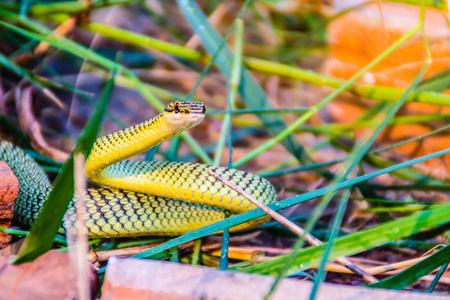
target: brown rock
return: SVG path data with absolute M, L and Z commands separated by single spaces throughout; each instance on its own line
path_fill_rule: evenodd
M 78 299 L 77 280 L 77 269 L 72 266 L 69 259 L 69 254 L 65 252 L 50 251 L 37 259 L 33 262 L 20 265 L 15 265 L 7 264 L 5 259 L 0 257 L 0 299 Z M 88 272 L 91 296 L 93 296 L 97 293 L 99 286 L 99 280 L 95 269 L 91 265 Z

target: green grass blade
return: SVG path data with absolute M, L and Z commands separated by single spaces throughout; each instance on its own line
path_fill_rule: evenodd
M 198 265 L 199 260 L 201 252 L 201 249 L 202 241 L 203 240 L 199 239 L 195 241 L 195 243 L 194 248 L 192 256 L 192 260 L 191 264 L 195 266 L 196 265 Z
M 338 236 L 347 205 L 348 201 L 351 192 L 351 188 L 344 190 L 342 195 L 339 200 L 335 215 L 334 214 L 333 221 L 330 231 L 327 238 L 328 242 L 323 255 L 322 258 L 313 287 L 310 293 L 310 299 L 315 299 L 317 293 L 319 289 L 321 283 L 325 280 L 327 271 L 325 270 L 325 266 L 328 261 L 328 257 L 334 246 L 336 237 Z
M 269 205 L 273 210 L 278 211 L 305 202 L 324 195 L 331 189 L 336 190 L 347 188 L 384 174 L 388 173 L 443 155 L 450 153 L 450 149 L 446 149 L 405 162 L 355 178 L 331 186 L 318 189 L 311 192 L 286 199 Z M 266 214 L 259 209 L 254 209 L 254 210 L 240 214 L 204 227 L 202 228 L 185 234 L 153 248 L 142 252 L 134 256 L 137 258 L 147 258 L 166 250 L 174 246 L 200 238 L 246 222 L 263 216 Z M 424 229 L 418 227 L 417 231 Z M 101 273 L 105 272 L 103 268 L 100 272 Z M 403 237 L 397 236 L 398 240 Z M 449 216 L 444 215 L 444 219 Z
M 204 14 L 194 0 L 178 0 L 177 2 L 182 12 L 194 31 L 200 38 L 207 51 L 212 55 L 216 52 L 222 42 L 222 38 L 209 22 Z M 268 108 L 272 107 L 264 92 L 257 82 L 253 78 L 247 69 L 242 68 L 241 82 L 239 86 L 239 92 L 245 104 L 251 109 Z M 314 161 L 307 152 L 302 145 L 300 145 L 293 134 L 292 134 L 280 143 L 303 164 L 312 164 Z M 277 115 L 272 115 L 260 114 L 258 116 L 267 129 L 272 135 L 276 135 L 287 127 L 281 117 Z M 230 67 L 232 64 L 232 54 L 228 47 L 224 46 L 216 61 L 218 67 L 226 78 L 229 78 L 231 72 Z
M 53 1 L 49 3 L 37 4 L 32 5 L 28 10 L 28 13 L 34 16 L 38 16 L 50 14 L 67 13 L 73 14 L 78 13 L 92 9 L 121 4 L 126 4 L 141 1 L 143 0 L 105 0 L 103 1 L 93 1 L 93 3 L 90 3 L 82 1 Z M 13 3 L 0 3 L 0 7 L 16 12 L 22 9 L 21 5 Z M 36 0 L 31 2 L 37 2 Z
M 73 196 L 74 190 L 74 176 L 73 157 L 74 153 L 82 153 L 87 157 L 94 142 L 102 122 L 103 115 L 113 87 L 113 75 L 107 82 L 103 90 L 98 104 L 81 135 L 77 142 L 74 150 L 63 166 L 61 172 L 56 179 L 43 207 L 42 208 L 38 217 L 31 228 L 22 246 L 14 263 L 21 263 L 33 260 L 50 249 L 54 238 L 61 225 L 62 220 L 67 207 Z
M 446 247 L 437 252 L 405 270 L 404 271 L 386 279 L 382 281 L 369 285 L 369 287 L 390 289 L 399 290 L 403 289 L 407 287 L 418 280 L 422 277 L 430 273 L 435 269 L 441 266 L 449 261 L 450 257 L 450 245 L 447 245 Z
M 396 2 L 409 4 L 418 5 L 422 5 L 430 7 L 433 7 L 442 10 L 447 10 L 447 2 L 442 0 L 424 0 L 426 1 L 420 0 L 391 0 L 389 1 Z
M 372 150 L 367 153 L 370 154 L 374 154 L 392 149 L 405 144 L 415 141 L 421 140 L 425 138 L 444 131 L 450 128 L 450 125 L 446 125 L 424 134 L 416 136 L 412 138 L 404 140 L 394 144 Z M 315 165 L 310 165 L 306 166 L 298 167 L 288 169 L 270 172 L 258 174 L 263 177 L 268 177 L 279 176 L 291 173 L 304 171 L 312 169 L 318 167 Z M 339 159 L 316 164 L 322 166 L 327 166 L 341 162 L 345 161 L 348 158 L 346 157 Z M 437 181 L 436 184 L 445 184 L 445 182 L 441 181 Z M 418 172 L 414 169 L 410 169 L 412 173 L 413 171 Z M 423 173 L 422 176 L 426 176 Z
M 66 51 L 82 58 L 87 59 L 100 65 L 108 69 L 113 69 L 117 70 L 117 73 L 123 72 L 132 83 L 134 88 L 138 90 L 148 102 L 154 106 L 159 111 L 163 110 L 164 106 L 152 93 L 130 70 L 119 64 L 98 54 L 91 50 L 62 36 L 56 35 L 49 29 L 29 19 L 20 17 L 8 11 L 0 9 L 0 16 L 5 18 L 13 20 L 27 27 L 39 32 L 39 34 L 32 32 L 4 22 L 0 20 L 0 25 L 33 39 L 46 42 L 53 46 Z M 186 132 L 182 132 L 180 135 L 200 158 L 206 163 L 210 164 L 211 160 L 198 143 Z
M 429 185 L 437 185 L 435 186 L 444 185 L 442 186 L 448 185 L 448 182 L 424 173 L 414 168 L 405 168 L 392 172 L 391 174 L 401 179 L 411 181 L 415 183 L 419 183 Z M 377 168 L 386 168 L 390 166 L 395 165 L 395 163 L 389 160 L 377 155 L 373 154 L 368 154 L 364 157 L 364 161 Z M 347 149 L 347 147 L 338 141 L 333 140 L 332 144 L 338 147 L 338 148 Z
M 443 274 L 447 269 L 450 263 L 450 261 L 447 261 L 447 263 L 441 266 L 440 270 L 438 272 L 435 276 L 435 277 L 429 287 L 427 291 L 427 293 L 432 293 L 435 287 L 439 281 Z
M 277 75 L 294 79 L 300 80 L 318 85 L 323 85 L 337 88 L 344 84 L 345 81 L 308 70 L 276 62 L 255 58 L 243 58 L 243 62 L 245 66 L 252 70 L 273 75 Z M 406 91 L 398 88 L 376 86 L 358 83 L 354 83 L 345 90 L 361 97 L 384 102 L 390 102 L 395 101 Z M 450 106 L 450 96 L 445 94 L 428 91 L 419 91 L 417 90 L 409 96 L 406 100 L 424 103 L 437 104 L 446 106 Z M 163 51 L 168 54 L 178 55 L 195 60 L 206 60 L 206 58 L 202 58 L 201 52 L 191 52 L 192 50 L 187 48 L 181 49 L 179 45 L 169 46 L 164 46 Z M 156 41 L 154 44 L 145 42 L 146 36 L 137 35 L 133 32 L 122 30 L 124 35 L 130 32 L 129 43 L 137 46 L 164 45 Z M 106 35 L 112 39 L 120 40 L 121 35 L 116 33 L 115 28 L 108 26 Z M 59 22 L 64 21 L 68 16 L 58 19 Z M 85 28 L 93 30 L 86 25 Z
M 370 137 L 371 138 L 364 138 L 355 145 L 349 155 L 350 159 L 346 161 L 341 171 L 336 177 L 333 182 L 346 178 L 360 161 L 367 152 L 375 140 L 405 102 L 406 97 L 416 88 L 430 64 L 429 60 L 425 65 L 408 88 L 402 97 L 396 103 L 387 103 L 380 107 L 380 115 L 385 116 L 384 120 L 379 125 Z M 321 199 L 320 203 L 314 210 L 306 225 L 305 229 L 309 232 L 313 229 L 319 218 L 334 195 L 336 191 L 332 191 Z M 333 238 L 331 238 L 324 252 L 318 273 L 319 280 L 315 282 L 309 298 L 314 299 L 320 284 L 320 280 L 324 278 L 324 268 L 329 254 L 333 246 Z M 349 195 L 345 192 L 339 203 L 339 209 L 335 218 L 339 215 L 343 218 L 342 203 L 348 200 Z M 288 259 L 288 262 L 284 269 L 292 267 L 292 261 Z M 429 54 L 428 49 L 428 45 L 425 38 L 424 42 L 427 49 L 427 54 Z M 420 24 L 423 24 L 423 18 L 421 13 L 421 20 Z M 340 220 L 332 225 L 340 224 Z M 332 232 L 337 229 L 333 226 L 332 228 Z M 370 191 L 370 195 L 374 195 L 372 191 Z M 298 249 L 298 247 L 294 247 L 294 251 Z M 364 194 L 364 189 L 362 189 L 362 193 Z
M 42 91 L 46 88 L 42 85 L 42 79 L 37 75 L 24 68 L 21 67 L 9 60 L 7 57 L 0 53 L 0 66 L 4 67 L 10 71 L 25 79 L 32 84 L 41 91 Z
M 428 68 L 429 64 L 426 64 L 419 74 L 418 74 L 413 82 L 408 88 L 404 95 L 395 103 L 386 103 L 387 105 L 380 111 L 386 116 L 373 133 L 368 139 L 363 139 L 355 145 L 350 153 L 349 158 L 344 165 L 341 172 L 336 176 L 335 181 L 341 180 L 346 178 L 367 152 L 381 132 L 386 127 L 389 122 L 404 103 L 407 96 L 410 92 L 412 92 L 425 72 Z M 334 196 L 335 191 L 331 191 L 317 205 L 308 221 L 305 229 L 308 231 L 312 230 L 328 204 Z
M 323 85 L 335 88 L 339 87 L 345 83 L 345 81 L 308 70 L 280 63 L 256 58 L 247 57 L 243 59 L 244 65 L 251 70 L 264 73 L 286 77 L 307 82 L 318 85 Z M 157 41 L 150 43 L 145 42 L 146 36 L 137 34 L 136 33 L 120 29 L 116 32 L 116 28 L 109 26 L 103 25 L 105 29 L 105 35 L 112 39 L 121 40 L 122 35 L 129 34 L 127 42 L 137 46 L 159 46 L 165 53 L 184 57 L 196 61 L 200 59 L 202 61 L 207 59 L 200 54 L 202 53 L 184 47 L 184 51 L 180 45 L 171 44 L 166 42 L 161 43 Z M 345 90 L 357 96 L 383 102 L 394 102 L 406 91 L 398 88 L 375 86 L 366 84 L 354 83 Z M 450 104 L 450 96 L 445 94 L 429 91 L 421 91 L 417 90 L 408 97 L 405 101 L 411 101 L 449 106 Z M 57 20 L 61 22 L 67 19 L 67 15 L 63 18 Z M 85 28 L 92 30 L 87 24 Z
M 450 88 L 450 71 L 444 71 L 422 81 L 419 86 L 417 90 L 424 90 L 440 92 L 446 89 Z
M 415 250 L 423 250 L 427 251 L 436 247 L 437 246 L 442 245 L 442 243 L 431 242 L 427 242 L 416 240 L 412 240 L 400 239 L 402 240 L 393 241 L 386 244 L 383 246 L 390 247 L 403 248 L 407 248 Z
M 334 247 L 329 257 L 330 261 L 340 257 L 353 255 L 372 248 L 380 246 L 388 242 L 406 237 L 418 232 L 444 224 L 450 221 L 450 205 L 444 203 L 440 208 L 416 213 L 393 221 L 386 222 L 380 225 L 351 234 L 336 239 Z M 294 263 L 288 273 L 302 271 L 319 265 L 328 243 L 322 245 L 303 249 L 296 251 Z M 277 273 L 284 265 L 289 256 L 280 256 L 270 261 L 264 262 L 241 269 L 241 271 L 254 273 L 271 274 Z
M 242 49 L 243 27 L 243 23 L 241 19 L 236 21 L 236 39 L 231 71 L 228 88 L 228 111 L 233 110 L 234 105 L 238 87 L 240 83 L 240 79 L 242 64 L 241 60 L 242 58 Z M 216 148 L 216 152 L 214 158 L 213 163 L 216 167 L 219 165 L 222 152 L 228 131 L 231 136 L 231 115 L 230 113 L 224 116 L 222 125 L 221 132 Z
M 223 111 L 219 110 L 207 112 L 207 115 L 222 114 L 256 114 L 254 113 L 263 114 L 267 113 L 270 114 L 275 114 L 296 113 L 303 113 L 312 109 L 309 107 L 292 107 L 290 108 L 270 108 L 248 109 L 226 110 Z
M 241 18 L 236 21 L 236 27 L 235 44 L 231 69 L 231 74 L 228 80 L 228 110 L 232 110 L 234 106 L 237 91 L 240 81 L 242 62 L 243 36 L 243 22 Z M 222 125 L 220 138 L 217 143 L 215 156 L 213 161 L 215 166 L 219 166 L 222 152 L 228 132 L 229 136 L 229 149 L 230 153 L 229 157 L 228 168 L 231 164 L 232 138 L 231 114 L 227 114 L 224 118 Z M 228 228 L 223 231 L 222 242 L 219 269 L 224 270 L 228 270 L 229 237 L 230 233 Z M 225 212 L 226 218 L 229 217 L 229 213 Z
M 233 164 L 234 168 L 239 166 L 263 152 L 266 151 L 277 144 L 278 142 L 282 142 L 289 134 L 289 137 L 296 128 L 304 123 L 331 101 L 350 86 L 366 72 L 386 57 L 406 41 L 410 39 L 420 28 L 420 25 L 416 25 L 385 51 L 367 65 L 351 78 L 334 91 L 313 106 L 313 110 L 307 112 L 301 116 L 287 127 L 282 130 L 268 141 L 249 152 L 248 154 Z
M 276 62 L 268 61 L 256 58 L 244 58 L 244 59 L 244 65 L 252 70 L 273 75 L 277 75 L 288 78 L 299 80 L 321 86 L 328 86 L 334 88 L 338 88 L 346 82 L 340 79 L 292 66 Z M 347 86 L 345 90 L 359 97 L 366 98 L 382 102 L 395 102 L 404 94 L 405 90 L 391 87 L 382 87 L 359 83 L 354 83 Z M 435 104 L 446 106 L 450 106 L 450 96 L 448 95 L 431 91 L 415 91 L 406 98 L 407 102 L 415 102 Z
M 87 28 L 96 33 L 98 33 L 108 38 L 119 39 L 124 42 L 137 45 L 140 47 L 146 46 L 160 51 L 167 52 L 179 57 L 194 61 L 198 61 L 203 58 L 200 53 L 196 51 L 188 49 L 182 46 L 164 41 L 144 35 L 113 27 L 103 24 L 91 22 L 85 25 Z

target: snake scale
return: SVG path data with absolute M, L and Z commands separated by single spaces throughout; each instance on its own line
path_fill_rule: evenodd
M 120 237 L 146 235 L 178 235 L 197 229 L 225 218 L 225 210 L 229 210 L 233 215 L 255 208 L 248 200 L 208 173 L 212 171 L 240 187 L 263 203 L 268 204 L 276 201 L 275 189 L 268 181 L 256 175 L 244 171 L 195 163 L 188 163 L 161 161 L 147 162 L 124 160 L 130 157 L 151 148 L 185 130 L 194 127 L 203 120 L 205 113 L 204 103 L 191 101 L 176 101 L 169 104 L 162 113 L 151 119 L 142 123 L 97 139 L 86 161 L 85 170 L 88 179 L 107 188 L 89 188 L 86 193 L 86 225 L 90 238 L 103 237 Z M 15 218 L 23 227 L 30 227 L 38 215 L 51 188 L 51 183 L 44 172 L 33 159 L 20 149 L 10 143 L 0 139 L 0 161 L 6 161 L 19 180 L 19 194 L 15 204 Z M 75 220 L 76 201 L 72 201 L 66 213 L 65 227 L 70 228 Z M 268 221 L 267 216 L 232 228 L 232 230 L 240 230 L 254 227 Z

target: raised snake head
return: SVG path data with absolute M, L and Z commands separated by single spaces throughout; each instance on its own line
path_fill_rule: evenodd
M 175 101 L 168 104 L 164 110 L 162 114 L 163 119 L 166 121 L 167 125 L 171 127 L 175 130 L 179 132 L 193 127 L 199 124 L 204 119 L 206 111 L 204 103 L 200 102 L 192 101 Z

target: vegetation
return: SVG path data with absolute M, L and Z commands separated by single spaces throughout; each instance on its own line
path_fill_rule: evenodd
M 271 274 L 279 278 L 290 276 L 314 281 L 311 299 L 323 281 L 365 283 L 357 275 L 345 275 L 328 263 L 340 257 L 355 256 L 353 262 L 381 280 L 368 286 L 395 289 L 409 289 L 449 291 L 448 284 L 438 282 L 445 273 L 449 257 L 447 225 L 450 221 L 450 205 L 446 203 L 450 177 L 442 176 L 414 165 L 449 155 L 450 147 L 443 145 L 439 151 L 421 151 L 423 155 L 405 154 L 395 150 L 440 134 L 448 134 L 448 113 L 436 112 L 401 115 L 409 103 L 450 107 L 450 97 L 443 91 L 449 87 L 449 71 L 430 75 L 429 71 L 432 61 L 424 25 L 426 5 L 446 9 L 442 2 L 414 2 L 415 8 L 420 7 L 420 20 L 400 38 L 391 43 L 368 64 L 360 67 L 347 80 L 320 73 L 319 66 L 327 59 L 327 30 L 333 21 L 361 8 L 361 5 L 324 14 L 326 4 L 299 3 L 301 9 L 280 10 L 278 5 L 288 1 L 235 1 L 231 2 L 183 0 L 148 3 L 136 0 L 107 0 L 103 1 L 28 1 L 0 3 L 0 121 L 2 135 L 18 144 L 34 157 L 56 180 L 45 207 L 26 237 L 15 263 L 33 260 L 53 247 L 67 247 L 66 239 L 57 232 L 74 190 L 73 156 L 81 153 L 86 156 L 105 119 L 103 132 L 108 132 L 135 124 L 135 120 L 149 118 L 174 99 L 200 99 L 208 105 L 207 118 L 203 124 L 146 153 L 141 159 L 187 160 L 244 169 L 260 174 L 273 182 L 279 192 L 279 202 L 269 207 L 276 211 L 283 211 L 290 220 L 324 242 L 320 245 L 305 245 L 305 241 L 274 221 L 252 231 L 264 230 L 257 240 L 270 248 L 280 244 L 290 254 L 240 255 L 227 250 L 230 242 L 229 228 L 265 215 L 260 209 L 234 216 L 176 238 L 156 239 L 152 238 L 95 240 L 89 242 L 94 251 L 101 251 L 148 245 L 153 246 L 133 256 L 137 258 L 167 259 L 251 273 Z M 369 84 L 361 78 L 395 56 L 396 51 L 418 38 L 423 44 L 423 63 L 407 86 Z M 349 95 L 369 105 L 352 123 L 326 123 L 329 106 Z M 382 265 L 391 264 L 386 258 L 392 252 L 402 262 L 428 254 L 417 262 L 384 274 L 373 265 L 358 259 L 368 257 Z M 413 132 L 394 142 L 385 141 L 386 132 L 400 125 L 411 126 L 415 124 L 432 124 L 427 132 Z M 221 254 L 217 260 L 209 250 L 201 248 L 207 237 L 221 231 Z M 24 89 L 33 86 L 35 99 L 32 110 L 23 107 Z M 48 143 L 43 144 L 36 131 L 24 126 L 30 118 L 36 119 Z M 59 148 L 73 153 L 62 163 L 54 149 Z M 237 245 L 245 250 L 255 246 L 249 238 Z M 428 284 L 418 280 L 440 268 Z M 299 209 L 295 207 L 316 199 L 311 209 Z M 23 236 L 23 230 L 3 229 L 7 233 Z M 106 268 L 103 264 L 98 273 L 103 274 Z M 105 81 L 104 88 L 99 88 L 97 83 Z M 91 111 L 87 121 L 85 111 Z

